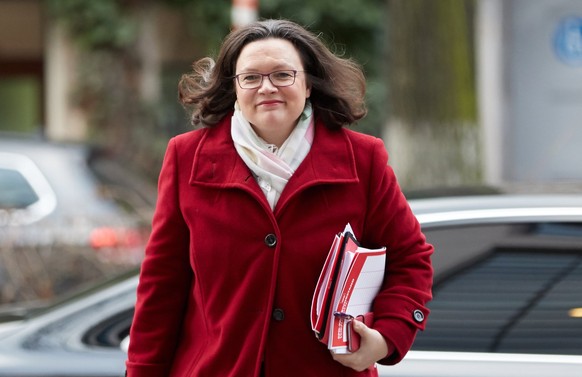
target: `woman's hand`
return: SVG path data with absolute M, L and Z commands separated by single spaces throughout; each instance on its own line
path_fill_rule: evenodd
M 357 371 L 363 371 L 373 365 L 377 361 L 382 359 L 388 355 L 388 346 L 383 336 L 376 330 L 369 328 L 363 323 L 355 319 L 353 322 L 353 330 L 361 336 L 360 347 L 356 352 L 349 354 L 336 354 L 332 352 L 332 357 L 344 366 L 349 367 Z

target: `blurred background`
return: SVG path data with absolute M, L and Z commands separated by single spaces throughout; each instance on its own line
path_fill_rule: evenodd
M 363 66 L 368 79 L 367 96 L 369 114 L 353 128 L 383 138 L 400 182 L 406 192 L 459 190 L 482 192 L 501 187 L 511 190 L 535 190 L 548 186 L 567 191 L 581 191 L 582 171 L 582 0 L 239 0 L 231 1 L 155 0 L 0 0 L 0 284 L 0 304 L 48 300 L 97 280 L 136 268 L 141 260 L 155 198 L 156 180 L 168 138 L 191 129 L 186 113 L 177 102 L 177 82 L 196 59 L 216 55 L 221 41 L 233 27 L 261 18 L 288 18 L 319 34 L 335 53 L 355 59 Z

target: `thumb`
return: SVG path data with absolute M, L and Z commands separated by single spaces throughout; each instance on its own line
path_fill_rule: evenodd
M 360 335 L 364 335 L 369 329 L 363 322 L 357 319 L 354 319 L 353 322 L 353 327 L 354 331 Z

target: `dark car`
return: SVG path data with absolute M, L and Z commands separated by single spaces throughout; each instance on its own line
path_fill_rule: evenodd
M 496 195 L 459 198 L 412 200 L 411 204 L 428 238 L 436 246 L 433 261 L 435 269 L 434 299 L 429 306 L 431 310 L 427 330 L 419 334 L 413 348 L 402 362 L 395 366 L 378 366 L 380 376 L 416 376 L 429 377 L 460 376 L 579 377 L 582 370 L 582 240 L 582 195 L 525 196 L 521 195 Z M 0 376 L 123 376 L 125 352 L 135 299 L 137 276 L 131 276 L 70 300 L 55 307 L 17 319 L 17 312 L 10 313 L 12 320 L 0 325 Z

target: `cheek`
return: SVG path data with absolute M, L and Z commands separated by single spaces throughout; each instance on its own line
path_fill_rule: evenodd
M 252 97 L 248 92 L 241 91 L 237 91 L 236 94 L 237 100 L 239 104 L 239 106 L 243 107 L 247 106 L 250 101 L 251 101 Z
M 237 93 L 237 99 L 238 105 L 244 116 L 249 122 L 253 123 L 255 114 L 255 109 L 253 103 L 253 97 L 247 93 L 243 92 L 239 92 L 241 93 Z

